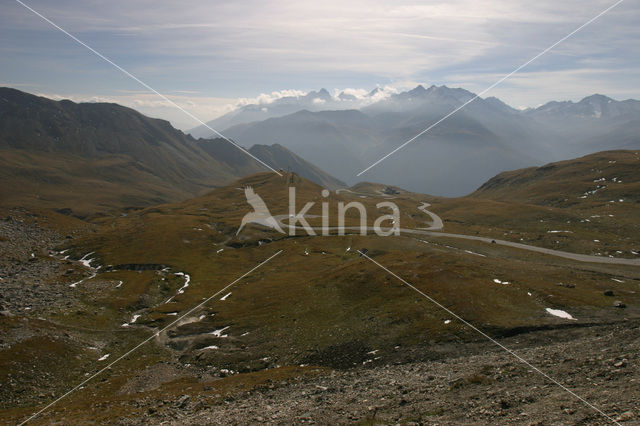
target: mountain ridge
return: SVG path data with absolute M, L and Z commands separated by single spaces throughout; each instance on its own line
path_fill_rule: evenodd
M 228 127 L 224 133 L 244 144 L 256 143 L 259 139 L 287 147 L 350 185 L 357 183 L 356 174 L 433 125 L 438 124 L 402 149 L 368 171 L 365 178 L 399 186 L 418 192 L 450 196 L 459 196 L 473 192 L 478 184 L 501 172 L 613 149 L 633 149 L 640 146 L 640 100 L 616 101 L 602 95 L 591 95 L 578 102 L 547 103 L 535 109 L 517 110 L 495 97 L 481 98 L 465 89 L 431 85 L 428 89 L 421 85 L 409 91 L 391 95 L 358 109 L 318 110 L 304 108 L 286 115 Z M 342 153 L 338 160 L 327 155 L 326 150 Z M 466 103 L 465 107 L 445 120 L 440 120 Z M 400 169 L 415 170 L 410 174 L 397 173 Z
M 56 101 L 8 88 L 0 88 L 0 171 L 4 184 L 0 190 L 3 205 L 44 206 L 54 208 L 71 209 L 78 214 L 83 215 L 126 207 L 136 207 L 189 198 L 233 181 L 242 176 L 265 170 L 265 167 L 223 139 L 195 139 L 174 128 L 167 121 L 147 117 L 134 110 L 117 104 L 103 103 L 75 103 L 68 100 Z M 261 146 L 254 149 L 254 156 L 264 156 L 274 169 L 291 168 L 305 177 L 332 188 L 343 186 L 341 182 L 281 146 L 272 148 Z

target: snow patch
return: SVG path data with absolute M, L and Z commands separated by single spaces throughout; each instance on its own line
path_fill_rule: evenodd
M 94 273 L 91 276 L 84 278 L 76 282 L 69 285 L 69 287 L 73 288 L 77 287 L 77 285 L 82 283 L 87 280 L 93 279 L 98 274 Z
M 110 355 L 111 354 L 108 354 L 104 355 L 97 360 L 99 361 L 103 361 L 107 359 Z
M 229 336 L 225 334 L 221 334 L 231 326 L 226 326 L 222 328 L 214 331 L 208 334 L 214 335 L 215 337 L 224 338 Z
M 80 259 L 77 261 L 80 263 L 84 266 L 88 268 L 92 268 L 91 266 L 91 262 L 95 259 L 88 259 L 86 258 L 95 252 L 89 252 Z
M 176 272 L 175 275 L 184 277 L 185 281 L 184 285 L 179 289 L 178 288 L 177 294 L 183 294 L 185 289 L 189 286 L 190 282 L 190 275 L 182 272 Z
M 221 298 L 220 299 L 221 301 L 225 301 L 232 293 L 233 292 L 230 292 Z
M 547 312 L 552 315 L 562 318 L 572 320 L 577 320 L 573 317 L 568 313 L 562 310 L 554 309 L 550 308 L 546 308 L 546 312 Z
M 475 255 L 483 257 L 487 257 L 485 255 L 478 253 L 468 250 L 464 250 L 464 252 Z

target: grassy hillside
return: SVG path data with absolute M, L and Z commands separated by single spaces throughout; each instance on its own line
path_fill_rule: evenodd
M 511 171 L 501 173 L 488 181 L 472 194 L 473 197 L 558 207 L 570 207 L 584 209 L 601 207 L 607 203 L 626 202 L 632 204 L 640 203 L 640 151 L 619 151 L 600 152 L 575 159 L 548 164 L 544 166 Z
M 167 332 L 163 333 L 52 409 L 45 419 L 110 421 L 138 410 L 137 400 L 177 399 L 184 393 L 206 395 L 216 404 L 242 391 L 312 375 L 330 374 L 331 370 L 435 358 L 447 344 L 479 341 L 477 334 L 357 253 L 356 249 L 368 249 L 368 255 L 474 325 L 496 338 L 547 328 L 586 327 L 598 323 L 622 322 L 640 316 L 639 272 L 637 267 L 578 263 L 559 258 L 491 244 L 433 236 L 380 237 L 373 235 L 311 236 L 301 233 L 293 238 L 253 224 L 235 236 L 242 217 L 250 211 L 242 188 L 250 186 L 263 198 L 273 215 L 287 213 L 289 186 L 296 186 L 298 211 L 305 202 L 316 202 L 308 213 L 319 214 L 322 200 L 329 203 L 333 225 L 337 202 L 360 201 L 367 207 L 369 224 L 380 214 L 374 205 L 388 199 L 401 206 L 401 227 L 425 227 L 431 220 L 416 208 L 425 200 L 445 221 L 445 231 L 492 236 L 511 227 L 509 238 L 543 236 L 533 244 L 555 246 L 547 233 L 548 221 L 566 222 L 567 215 L 580 215 L 569 207 L 564 209 L 473 198 L 448 200 L 395 190 L 380 194 L 386 187 L 370 183 L 322 198 L 321 187 L 294 174 L 259 173 L 184 202 L 159 205 L 132 212 L 124 217 L 99 217 L 92 229 L 60 243 L 49 262 L 62 262 L 47 283 L 67 302 L 21 311 L 14 317 L 1 317 L 0 326 L 12 343 L 0 351 L 0 378 L 10 384 L 2 398 L 8 402 L 0 416 L 8 422 L 33 411 L 34 407 L 74 385 L 83 374 L 106 364 L 98 359 L 108 354 L 112 360 L 282 249 L 282 253 Z M 572 321 L 548 314 L 547 308 L 564 310 L 577 319 Z M 619 234 L 611 227 L 610 238 L 638 240 L 639 234 Z M 92 267 L 103 266 L 92 273 L 75 260 L 92 258 Z M 605 292 L 610 290 L 627 308 L 616 308 Z M 356 225 L 358 218 L 352 211 L 346 223 Z M 574 245 L 586 240 L 576 231 Z M 14 329 L 26 330 L 22 337 L 15 337 Z M 318 217 L 308 221 L 319 226 Z

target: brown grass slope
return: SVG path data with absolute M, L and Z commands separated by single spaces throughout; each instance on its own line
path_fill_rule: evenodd
M 560 207 L 573 207 L 584 208 L 597 206 L 613 200 L 617 202 L 621 199 L 630 203 L 640 203 L 640 152 L 624 150 L 600 152 L 575 159 L 552 163 L 539 167 L 534 167 L 500 173 L 485 183 L 470 196 L 474 197 L 504 201 Z
M 74 214 L 81 215 L 124 208 L 137 208 L 164 202 L 184 200 L 229 183 L 241 176 L 267 169 L 225 140 L 196 140 L 174 128 L 166 121 L 147 117 L 133 110 L 116 104 L 98 103 L 76 103 L 66 100 L 58 102 L 8 88 L 0 88 L 0 166 L 2 181 L 0 188 L 0 204 L 6 207 L 15 206 L 59 208 L 72 209 Z M 340 182 L 283 148 L 262 146 L 254 149 L 255 153 L 274 168 L 291 168 L 328 187 L 342 186 Z
M 173 320 L 221 289 L 279 250 L 283 253 L 192 314 L 192 319 L 151 342 L 51 410 L 45 421 L 86 422 L 90 416 L 94 421 L 111 422 L 137 410 L 135 402 L 145 398 L 175 400 L 184 393 L 216 395 L 216 402 L 233 392 L 234 385 L 249 389 L 259 385 L 300 376 L 313 367 L 334 368 L 380 365 L 439 356 L 440 343 L 467 342 L 482 338 L 454 318 L 354 251 L 366 247 L 370 256 L 469 322 L 497 337 L 544 328 L 583 327 L 602 322 L 619 322 L 638 317 L 640 272 L 634 267 L 586 265 L 490 244 L 428 237 L 326 236 L 287 236 L 253 224 L 235 236 L 241 218 L 252 209 L 246 204 L 243 188 L 250 185 L 262 197 L 273 214 L 287 214 L 289 186 L 296 186 L 299 210 L 305 202 L 317 202 L 309 213 L 319 214 L 321 201 L 328 201 L 334 219 L 337 202 L 361 201 L 368 207 L 370 221 L 378 215 L 375 204 L 385 198 L 342 193 L 323 198 L 318 185 L 293 174 L 260 173 L 187 201 L 154 206 L 116 218 L 102 218 L 96 231 L 63 243 L 72 260 L 94 251 L 95 265 L 130 265 L 129 269 L 102 270 L 94 277 L 69 290 L 80 302 L 45 313 L 27 312 L 0 322 L 9 331 L 26 316 L 33 316 L 29 338 L 0 352 L 0 377 L 4 381 L 18 374 L 24 403 L 5 406 L 0 418 L 13 421 L 33 412 L 38 402 L 71 388 L 86 371 L 97 371 L 99 355 L 110 353 L 111 361 Z M 442 215 L 448 227 L 475 228 L 482 236 L 495 228 L 490 219 L 498 222 L 513 214 L 497 207 L 509 204 L 488 200 L 445 200 L 431 197 L 432 209 Z M 427 197 L 403 192 L 393 199 L 401 206 L 403 227 L 425 226 L 426 216 L 415 208 Z M 180 368 L 180 375 L 165 376 L 165 382 L 140 386 L 147 374 L 169 363 Z M 517 212 L 533 220 L 561 214 L 546 207 L 516 204 Z M 572 314 L 577 322 L 548 315 L 546 308 L 562 309 Z M 612 289 L 628 308 L 615 308 L 603 291 Z M 163 264 L 170 270 L 135 270 L 135 264 Z M 178 272 L 190 273 L 190 286 L 177 294 L 185 279 Z M 74 278 L 62 276 L 57 279 L 65 289 Z M 134 325 L 122 327 L 135 314 L 140 316 Z M 211 334 L 225 327 L 226 338 Z M 507 286 L 493 280 L 509 281 Z

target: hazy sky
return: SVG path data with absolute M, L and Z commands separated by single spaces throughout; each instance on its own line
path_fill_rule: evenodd
M 299 1 L 237 1 L 95 0 L 23 0 L 27 4 L 207 122 L 238 104 L 266 93 L 276 98 L 281 91 L 333 90 L 348 88 L 370 90 L 379 85 L 406 89 L 419 83 L 454 86 L 478 93 L 609 6 L 616 1 L 585 0 L 493 1 L 463 0 L 433 1 Z M 77 101 L 98 100 L 118 102 L 153 116 L 169 119 L 176 127 L 189 128 L 198 124 L 166 103 L 13 0 L 5 0 L 0 7 L 0 85 L 49 96 L 70 98 Z M 550 100 L 576 100 L 597 92 L 619 99 L 640 97 L 640 2 L 626 1 L 486 95 L 497 96 L 514 107 L 535 106 Z

